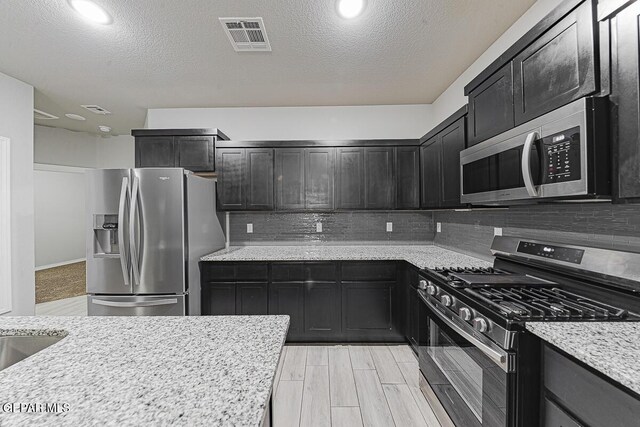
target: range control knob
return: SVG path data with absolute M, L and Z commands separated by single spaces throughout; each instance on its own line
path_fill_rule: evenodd
M 425 288 L 427 293 L 428 294 L 432 296 L 436 295 L 437 291 L 437 287 L 433 284 L 432 283 L 428 283 Z
M 463 319 L 464 321 L 468 321 L 471 320 L 472 316 L 472 313 L 470 309 L 466 307 L 463 307 L 459 309 L 459 317 Z
M 449 307 L 452 305 L 452 298 L 448 295 L 444 295 L 441 297 L 441 301 L 444 306 Z
M 482 332 L 486 332 L 488 329 L 488 322 L 483 318 L 478 317 L 478 318 L 473 319 L 473 326 L 477 331 Z
M 427 288 L 427 281 L 423 279 L 419 281 L 418 288 L 424 290 Z

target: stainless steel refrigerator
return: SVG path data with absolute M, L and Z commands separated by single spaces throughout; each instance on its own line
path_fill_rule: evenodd
M 114 169 L 92 170 L 87 172 L 86 202 L 87 210 L 87 286 L 89 315 L 200 315 L 200 277 L 198 263 L 200 256 L 225 247 L 225 237 L 216 214 L 215 180 L 199 177 L 181 168 L 144 168 L 140 169 Z

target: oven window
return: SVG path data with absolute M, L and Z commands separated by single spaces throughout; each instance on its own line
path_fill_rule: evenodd
M 420 347 L 420 368 L 430 386 L 456 425 L 467 426 L 507 426 L 508 383 L 510 374 L 505 372 L 479 349 L 440 320 L 430 314 L 427 339 Z
M 522 147 L 517 147 L 499 153 L 467 164 L 463 166 L 463 188 L 464 194 L 470 194 L 504 190 L 515 188 L 525 187 L 522 175 L 521 161 L 522 155 Z M 540 164 L 537 143 L 532 146 L 531 165 L 532 177 L 536 185 L 540 184 Z

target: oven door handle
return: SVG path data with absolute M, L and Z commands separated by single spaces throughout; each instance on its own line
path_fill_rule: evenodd
M 531 150 L 537 138 L 537 132 L 532 132 L 527 135 L 525 142 L 523 146 L 523 150 L 521 164 L 521 170 L 523 179 L 527 192 L 530 197 L 538 197 L 539 195 L 538 190 L 537 190 L 533 181 L 530 162 L 531 154 Z
M 441 313 L 437 307 L 432 302 L 427 299 L 423 298 L 425 302 L 438 317 L 441 320 L 457 333 L 476 347 L 487 357 L 499 366 L 504 372 L 514 372 L 513 368 L 510 364 L 509 355 L 504 351 L 499 351 L 492 348 L 478 339 Z

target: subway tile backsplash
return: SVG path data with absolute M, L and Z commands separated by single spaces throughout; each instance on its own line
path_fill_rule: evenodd
M 495 209 L 464 211 L 450 211 L 434 212 L 434 222 L 442 222 L 442 232 L 435 235 L 434 243 L 490 260 L 491 255 L 489 250 L 494 233 L 494 227 L 502 227 L 503 235 L 520 236 L 538 239 L 596 246 L 628 251 L 640 252 L 640 205 L 612 205 L 608 203 L 589 203 L 585 204 L 550 204 L 515 207 L 507 209 Z
M 354 212 L 313 213 L 252 212 L 230 212 L 230 245 L 242 245 L 278 243 L 311 244 L 345 244 L 349 243 L 364 244 L 370 242 L 391 244 L 396 243 L 425 243 L 432 242 L 434 237 L 433 217 L 431 212 Z M 253 233 L 247 233 L 247 224 L 253 224 Z M 393 223 L 392 232 L 386 232 L 388 222 Z M 317 232 L 317 223 L 322 223 L 322 232 Z

